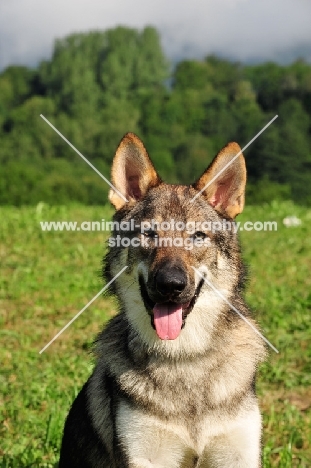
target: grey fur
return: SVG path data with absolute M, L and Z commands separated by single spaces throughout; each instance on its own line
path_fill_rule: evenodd
M 111 248 L 105 260 L 105 276 L 110 279 L 127 264 L 128 268 L 116 281 L 113 288 L 120 304 L 120 313 L 110 321 L 98 338 L 95 350 L 97 361 L 94 371 L 70 412 L 66 421 L 59 468 L 257 468 L 261 467 L 260 456 L 261 420 L 254 385 L 258 364 L 265 358 L 265 348 L 261 340 L 243 320 L 203 282 L 196 278 L 192 265 L 200 270 L 250 322 L 256 325 L 243 299 L 245 272 L 236 235 L 232 230 L 209 234 L 211 242 L 209 248 L 186 251 L 178 247 L 158 249 L 150 240 L 148 247 Z M 164 220 L 170 218 L 183 221 L 223 220 L 223 213 L 213 208 L 203 195 L 190 203 L 198 187 L 170 186 L 157 179 L 140 199 L 117 210 L 115 221 L 134 219 L 138 223 L 156 218 Z M 176 301 L 186 303 L 197 294 L 192 310 L 184 318 L 184 327 L 176 340 L 160 340 L 152 326 L 152 308 L 148 307 L 142 296 L 142 282 L 145 295 L 157 302 L 158 292 L 154 290 L 156 274 L 160 271 L 177 267 L 181 270 L 188 283 Z

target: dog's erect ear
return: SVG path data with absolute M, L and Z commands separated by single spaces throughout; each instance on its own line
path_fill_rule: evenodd
M 219 152 L 208 168 L 193 186 L 199 191 L 203 190 L 202 194 L 206 197 L 211 206 L 221 214 L 225 214 L 231 218 L 235 218 L 238 214 L 242 212 L 244 206 L 246 177 L 246 172 L 245 161 L 238 143 L 231 142 Z M 240 154 L 237 158 L 238 152 Z
M 134 133 L 127 133 L 121 141 L 118 147 L 112 164 L 111 179 L 113 185 L 123 196 L 127 200 L 130 206 L 143 198 L 149 188 L 154 187 L 160 184 L 161 180 L 156 171 L 141 140 Z M 121 209 L 127 203 L 115 190 L 111 189 L 109 193 L 109 200 L 117 210 Z

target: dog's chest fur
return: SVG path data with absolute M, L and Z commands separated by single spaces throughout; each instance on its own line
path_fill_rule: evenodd
M 260 417 L 255 396 L 252 387 L 254 363 L 244 359 L 248 351 L 247 339 L 242 351 L 231 348 L 211 350 L 202 355 L 191 358 L 174 360 L 148 353 L 135 337 L 130 338 L 126 322 L 120 316 L 111 322 L 100 338 L 99 347 L 105 358 L 100 360 L 91 379 L 89 388 L 90 406 L 93 423 L 103 440 L 112 440 L 112 435 L 107 427 L 107 422 L 110 418 L 115 419 L 115 429 L 119 439 L 126 451 L 130 450 L 132 459 L 137 461 L 137 466 L 146 466 L 139 464 L 139 460 L 151 459 L 160 464 L 163 456 L 164 465 L 173 468 L 205 467 L 204 457 L 205 449 L 216 438 L 228 433 L 240 434 L 236 428 L 247 425 L 249 431 L 257 431 L 260 426 Z M 109 403 L 109 392 L 105 385 L 105 375 L 109 375 L 113 382 L 113 390 L 110 389 L 110 398 L 114 401 Z M 235 332 L 240 334 L 248 331 L 242 329 Z M 115 340 L 117 331 L 119 339 Z
M 112 376 L 118 397 L 117 412 L 122 427 L 130 427 L 126 421 L 131 421 L 131 425 L 138 425 L 141 431 L 146 425 L 147 421 L 179 436 L 197 449 L 201 439 L 206 444 L 207 433 L 211 436 L 223 431 L 224 420 L 229 426 L 231 421 L 236 421 L 243 412 L 247 412 L 256 404 L 252 387 L 254 362 L 244 360 L 247 352 L 247 339 L 242 353 L 231 349 L 211 350 L 202 355 L 175 360 L 147 353 L 136 338 L 123 337 L 117 341 L 113 339 L 114 333 L 118 328 L 118 338 L 123 321 L 118 318 L 115 322 L 110 324 L 100 339 L 99 347 L 109 365 L 108 369 L 101 360 L 94 374 L 94 382 L 103 381 L 103 375 L 107 373 Z M 102 390 L 94 387 L 92 397 L 97 393 L 96 400 L 100 406 L 100 400 L 105 397 Z M 236 333 L 248 334 L 248 330 L 236 330 Z M 123 333 L 127 335 L 128 328 L 124 326 Z M 94 415 L 98 411 L 94 407 Z

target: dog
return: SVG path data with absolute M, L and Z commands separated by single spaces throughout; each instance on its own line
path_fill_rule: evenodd
M 255 391 L 255 378 L 258 365 L 265 359 L 265 345 L 247 322 L 257 327 L 243 298 L 246 276 L 237 235 L 234 229 L 234 219 L 243 210 L 246 179 L 245 161 L 237 143 L 230 143 L 219 152 L 205 172 L 191 185 L 170 185 L 163 182 L 157 173 L 141 140 L 132 133 L 127 133 L 119 144 L 112 165 L 112 183 L 115 188 L 110 191 L 109 198 L 116 211 L 113 219 L 115 228 L 104 264 L 104 273 L 119 301 L 120 311 L 108 324 L 98 337 L 95 347 L 97 362 L 94 371 L 74 402 L 65 423 L 59 468 L 261 468 L 261 417 Z M 207 229 L 225 222 L 228 229 Z M 181 231 L 180 226 L 193 226 Z M 245 321 L 232 308 L 238 309 Z M 133 226 L 125 231 L 122 226 Z M 115 278 L 124 267 L 122 274 Z

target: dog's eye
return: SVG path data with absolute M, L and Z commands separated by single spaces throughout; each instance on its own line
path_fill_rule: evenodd
M 148 230 L 144 230 L 142 234 L 146 237 L 153 239 L 157 237 L 158 237 L 157 232 L 151 229 L 146 229 Z
M 200 239 L 204 240 L 207 236 L 204 232 L 200 231 L 196 231 L 193 235 L 193 239 L 195 240 L 199 240 Z

